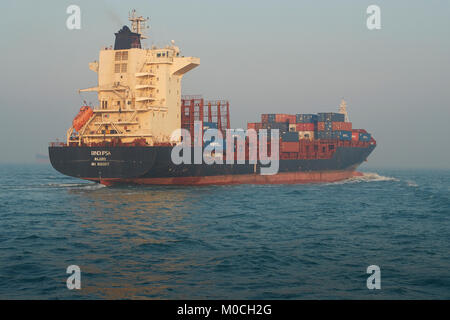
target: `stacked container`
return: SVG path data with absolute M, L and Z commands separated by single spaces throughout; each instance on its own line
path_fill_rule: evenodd
M 318 115 L 312 114 L 297 114 L 296 117 L 296 123 L 316 123 L 318 120 Z
M 359 141 L 366 142 L 370 142 L 371 138 L 371 135 L 368 133 L 359 133 Z
M 367 142 L 371 140 L 371 136 L 364 130 L 352 129 L 352 122 L 345 122 L 345 115 L 341 113 L 329 112 L 328 113 L 308 114 L 298 114 L 294 115 L 284 114 L 262 114 L 261 119 L 262 123 L 248 123 L 247 129 L 254 129 L 258 131 L 261 129 L 267 129 L 269 137 L 272 129 L 278 129 L 280 133 L 281 142 L 292 142 L 306 140 L 322 139 L 323 140 L 358 141 Z
M 372 138 L 370 133 L 367 133 L 367 131 L 363 129 L 353 129 L 352 132 L 352 141 L 370 142 Z
M 345 115 L 341 113 L 338 113 L 331 112 L 327 113 L 318 113 L 318 122 L 327 122 L 325 121 L 332 122 L 345 122 Z
M 281 134 L 281 140 L 287 142 L 298 142 L 299 140 L 299 133 L 297 132 L 285 132 Z
M 337 139 L 343 141 L 352 141 L 352 123 L 348 122 L 345 122 L 345 115 L 340 113 L 332 113 L 319 113 L 318 118 L 316 138 L 319 139 L 329 140 L 333 140 Z

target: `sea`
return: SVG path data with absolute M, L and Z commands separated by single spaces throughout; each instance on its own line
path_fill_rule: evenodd
M 450 170 L 362 168 L 363 176 L 335 183 L 291 185 L 183 186 L 126 186 L 108 187 L 61 175 L 48 164 L 0 164 L 0 299 L 450 299 Z M 68 266 L 78 266 L 80 289 L 73 289 L 73 271 Z

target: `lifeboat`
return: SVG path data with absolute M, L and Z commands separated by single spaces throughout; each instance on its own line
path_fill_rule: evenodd
M 79 113 L 77 115 L 74 119 L 72 123 L 73 128 L 77 131 L 79 131 L 93 115 L 93 111 L 91 107 L 87 106 L 82 106 L 80 109 Z

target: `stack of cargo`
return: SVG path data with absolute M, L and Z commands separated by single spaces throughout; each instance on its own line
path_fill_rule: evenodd
M 301 140 L 303 139 L 310 140 L 314 139 L 315 135 L 314 133 L 316 126 L 318 118 L 318 116 L 314 114 L 297 114 L 296 117 L 296 130 L 299 134 L 299 139 Z
M 352 140 L 352 124 L 349 122 L 345 122 L 345 115 L 341 113 L 335 113 L 331 112 L 329 113 L 318 113 L 317 131 L 316 138 L 318 139 L 331 140 L 335 140 L 348 141 Z
M 364 130 L 360 129 L 352 130 L 352 122 L 345 122 L 345 117 L 344 113 L 327 112 L 329 113 L 307 114 L 298 114 L 294 115 L 284 114 L 262 114 L 260 123 L 248 123 L 247 128 L 257 130 L 266 129 L 269 136 L 272 129 L 278 129 L 280 134 L 280 152 L 285 153 L 291 153 L 300 152 L 303 144 L 309 141 L 320 140 L 336 140 L 344 142 L 358 141 L 367 142 L 371 142 L 371 135 Z
M 352 137 L 351 140 L 353 141 L 370 142 L 372 138 L 370 133 L 367 133 L 367 131 L 363 129 L 353 129 L 352 133 Z
M 295 115 L 283 114 L 262 114 L 261 118 L 261 122 L 264 123 L 296 123 L 296 119 Z

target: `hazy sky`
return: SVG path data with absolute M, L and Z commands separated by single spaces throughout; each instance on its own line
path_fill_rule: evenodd
M 167 45 L 173 38 L 184 56 L 199 56 L 202 64 L 183 78 L 183 94 L 202 94 L 207 98 L 226 98 L 231 102 L 231 123 L 233 127 L 245 127 L 247 122 L 259 121 L 261 113 L 295 113 L 336 111 L 341 98 L 345 97 L 354 128 L 364 128 L 373 134 L 379 145 L 369 159 L 370 166 L 397 167 L 450 167 L 449 127 L 450 111 L 450 1 L 394 1 L 366 0 L 340 1 L 212 1 L 181 0 L 177 1 L 28 1 L 5 0 L 0 3 L 2 75 L 0 79 L 0 162 L 34 162 L 35 153 L 46 153 L 47 143 L 56 138 L 64 139 L 65 134 L 84 99 L 95 102 L 96 94 L 78 94 L 78 89 L 96 85 L 96 73 L 89 70 L 88 63 L 97 59 L 100 47 L 113 45 L 115 33 L 127 21 L 129 9 L 136 8 L 140 14 L 150 17 L 150 37 L 145 44 Z M 382 30 L 371 31 L 366 28 L 366 8 L 371 4 L 380 5 Z M 66 9 L 71 3 L 81 6 L 81 30 L 67 30 L 66 25 Z

